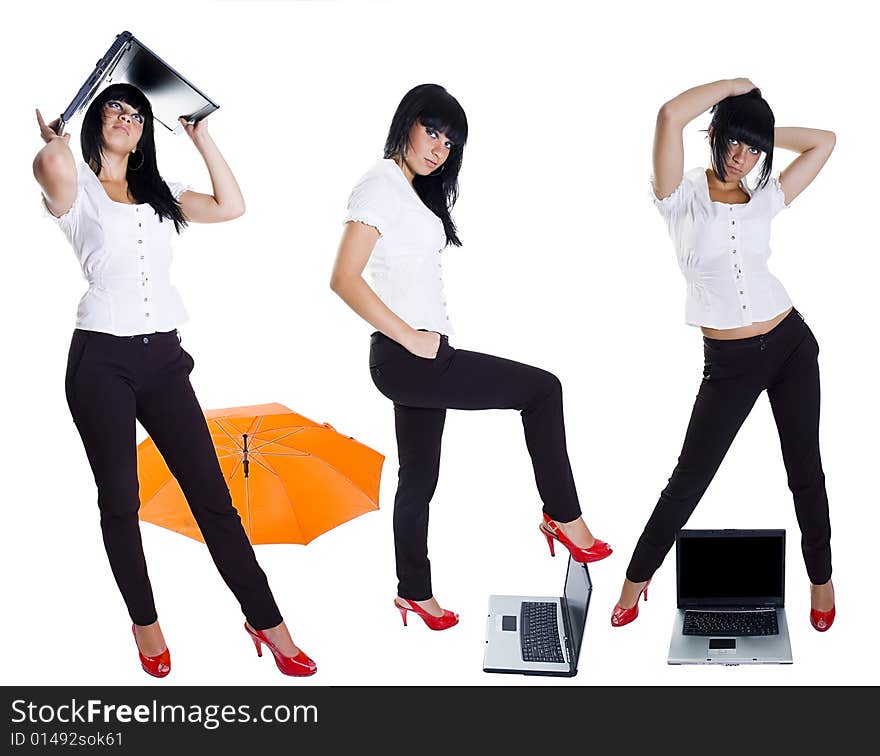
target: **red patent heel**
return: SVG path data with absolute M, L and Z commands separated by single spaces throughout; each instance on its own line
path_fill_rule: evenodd
M 539 526 L 547 541 L 551 555 L 555 557 L 554 540 L 558 540 L 561 544 L 567 548 L 574 560 L 580 563 L 587 563 L 601 560 L 613 554 L 611 547 L 605 542 L 595 539 L 593 545 L 588 548 L 577 546 L 561 531 L 557 522 L 544 513 L 543 522 Z
M 637 618 L 639 611 L 639 599 L 643 595 L 646 602 L 648 599 L 648 589 L 651 579 L 649 579 L 641 589 L 634 605 L 629 608 L 624 608 L 617 604 L 615 606 L 611 618 L 611 625 L 615 627 L 620 627 L 630 623 Z
M 442 616 L 436 616 L 432 615 L 413 601 L 406 601 L 407 607 L 399 603 L 395 597 L 394 604 L 401 614 L 404 626 L 407 626 L 407 619 L 406 615 L 407 611 L 411 611 L 418 615 L 431 630 L 439 631 L 447 629 L 458 624 L 459 619 L 457 614 L 444 608 Z
M 833 623 L 836 614 L 835 607 L 833 606 L 828 612 L 816 610 L 811 608 L 810 617 L 810 622 L 815 629 L 820 632 L 824 632 L 828 630 Z
M 295 657 L 284 656 L 262 631 L 252 629 L 249 625 L 245 623 L 244 628 L 253 641 L 258 657 L 262 657 L 262 644 L 266 645 L 272 653 L 278 668 L 283 674 L 290 676 L 311 676 L 317 671 L 316 663 L 301 650 Z
M 150 675 L 158 678 L 162 678 L 168 675 L 170 671 L 170 652 L 166 646 L 166 649 L 156 656 L 147 656 L 142 653 L 138 646 L 138 653 L 142 668 Z M 137 647 L 137 637 L 134 623 L 132 626 L 132 631 Z

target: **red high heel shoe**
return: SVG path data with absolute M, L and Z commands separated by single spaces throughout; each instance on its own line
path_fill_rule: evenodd
M 421 618 L 430 629 L 438 631 L 450 628 L 458 624 L 459 619 L 456 613 L 444 609 L 442 616 L 436 616 L 432 615 L 413 601 L 406 600 L 409 606 L 402 606 L 395 597 L 394 604 L 398 609 L 401 615 L 404 626 L 407 626 L 407 619 L 406 615 L 407 611 L 412 611 Z
M 138 646 L 138 653 L 142 668 L 150 675 L 158 678 L 162 678 L 168 675 L 170 671 L 170 653 L 167 647 L 159 655 L 153 656 L 147 656 L 142 653 Z M 132 632 L 137 646 L 137 637 L 134 624 L 132 624 Z
M 644 594 L 644 600 L 648 601 L 648 589 L 651 579 L 649 579 L 641 589 L 633 607 L 628 608 L 624 608 L 617 604 L 615 606 L 611 618 L 611 625 L 615 627 L 620 627 L 630 623 L 637 618 L 639 611 L 639 600 Z
M 557 522 L 544 513 L 543 520 L 539 528 L 547 540 L 551 555 L 555 557 L 555 552 L 553 540 L 557 540 L 568 549 L 572 557 L 576 562 L 585 563 L 598 561 L 612 555 L 612 549 L 606 542 L 596 539 L 591 547 L 586 548 L 575 545 L 561 530 Z
M 825 632 L 830 628 L 835 618 L 836 611 L 834 605 L 830 610 L 826 612 L 817 610 L 811 608 L 810 617 L 810 622 L 815 629 L 820 632 Z
M 301 650 L 295 657 L 284 656 L 262 631 L 252 629 L 249 625 L 245 624 L 245 630 L 251 638 L 257 651 L 258 657 L 262 657 L 262 644 L 266 644 L 272 653 L 278 668 L 283 674 L 291 676 L 311 676 L 317 671 L 316 663 Z

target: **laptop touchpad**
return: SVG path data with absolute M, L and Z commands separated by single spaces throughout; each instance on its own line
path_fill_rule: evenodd
M 736 653 L 736 638 L 711 638 L 709 641 L 709 651 L 717 653 Z
M 502 615 L 501 630 L 506 631 L 516 631 L 517 627 L 517 617 L 514 615 Z

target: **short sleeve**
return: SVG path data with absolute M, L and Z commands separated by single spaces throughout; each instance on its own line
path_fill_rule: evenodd
M 41 202 L 44 215 L 63 228 L 72 228 L 78 209 L 78 204 L 81 192 L 79 185 L 72 206 L 61 216 L 55 216 L 48 207 L 45 196 L 41 194 Z
M 357 221 L 376 228 L 380 235 L 387 233 L 398 213 L 398 201 L 394 194 L 393 189 L 382 175 L 371 172 L 362 178 L 356 185 L 349 196 L 347 213 L 343 222 Z
M 185 192 L 193 188 L 189 185 L 181 182 L 165 181 L 175 201 L 179 201 L 180 196 Z
M 663 198 L 658 198 L 654 192 L 652 176 L 650 192 L 655 206 L 663 217 L 668 221 L 673 219 L 681 214 L 689 205 L 693 196 L 693 184 L 683 175 L 681 182 L 672 193 Z
M 767 194 L 767 203 L 770 216 L 772 218 L 782 210 L 790 207 L 785 201 L 785 195 L 778 177 L 771 177 L 762 191 Z
M 76 228 L 85 190 L 84 183 L 84 171 L 92 171 L 86 164 L 79 164 L 77 167 L 77 190 L 72 205 L 65 213 L 60 216 L 55 216 L 48 207 L 45 196 L 41 194 L 41 204 L 45 216 L 49 218 L 65 231 L 68 235 L 72 235 Z

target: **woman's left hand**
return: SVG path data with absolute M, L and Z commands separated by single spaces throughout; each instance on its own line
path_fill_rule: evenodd
M 202 223 L 221 222 L 239 217 L 245 210 L 244 200 L 239 187 L 231 170 L 208 132 L 207 117 L 194 124 L 190 123 L 184 118 L 180 116 L 179 121 L 204 160 L 211 180 L 213 190 L 211 194 L 188 191 L 182 193 L 179 200 L 182 209 L 187 220 Z
M 191 123 L 181 116 L 178 120 L 183 127 L 188 136 L 189 136 L 195 144 L 201 139 L 208 136 L 208 126 L 207 124 L 208 118 L 206 117 L 195 123 Z

